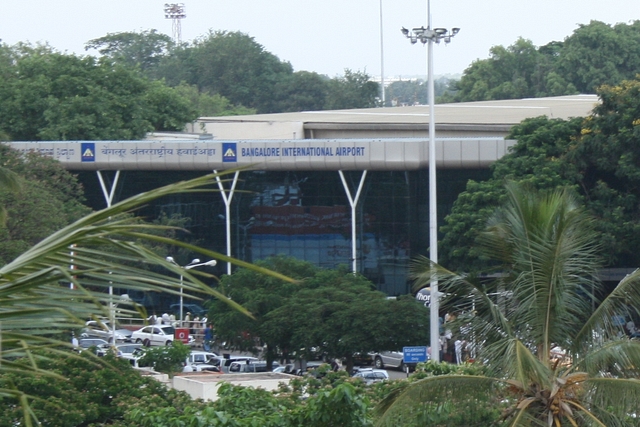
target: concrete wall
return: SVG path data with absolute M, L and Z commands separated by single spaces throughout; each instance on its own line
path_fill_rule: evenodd
M 218 399 L 218 388 L 223 381 L 236 385 L 247 387 L 261 388 L 270 391 L 277 390 L 280 383 L 287 383 L 293 378 L 291 375 L 270 373 L 244 374 L 216 374 L 202 373 L 204 374 L 186 375 L 181 375 L 173 377 L 172 387 L 177 390 L 185 391 L 193 398 L 200 398 L 206 400 L 214 401 Z

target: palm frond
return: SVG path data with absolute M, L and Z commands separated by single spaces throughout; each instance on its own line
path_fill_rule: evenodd
M 429 377 L 409 384 L 389 394 L 379 405 L 376 410 L 380 416 L 378 425 L 385 425 L 388 421 L 403 415 L 414 413 L 417 406 L 424 405 L 436 406 L 446 403 L 456 404 L 462 402 L 469 404 L 486 405 L 487 401 L 495 397 L 497 388 L 505 384 L 502 380 L 480 376 L 456 375 L 439 376 Z
M 607 339 L 618 335 L 624 332 L 621 325 L 614 321 L 616 317 L 620 316 L 624 318 L 632 318 L 640 314 L 640 270 L 637 269 L 632 273 L 628 275 L 620 281 L 613 291 L 600 303 L 589 319 L 586 320 L 580 331 L 576 334 L 576 338 L 580 341 L 592 341 L 594 330 L 598 331 L 599 335 L 598 339 Z
M 633 377 L 640 378 L 640 341 L 623 338 L 604 342 L 600 344 L 589 347 L 583 349 L 583 357 L 574 357 L 574 363 L 577 369 L 587 372 L 592 376 Z
M 38 369 L 38 357 L 34 355 L 37 350 L 63 351 L 73 358 L 68 341 L 69 331 L 83 326 L 86 319 L 97 316 L 108 316 L 115 302 L 105 290 L 117 287 L 178 294 L 182 289 L 186 295 L 194 297 L 198 293 L 221 299 L 234 308 L 250 316 L 248 311 L 206 284 L 201 279 L 215 277 L 199 271 L 182 269 L 167 261 L 165 257 L 148 250 L 142 242 L 160 242 L 177 246 L 220 260 L 234 263 L 286 281 L 296 282 L 286 276 L 227 257 L 221 254 L 154 234 L 167 226 L 145 224 L 131 220 L 126 214 L 158 198 L 175 193 L 202 191 L 206 192 L 217 191 L 218 177 L 234 172 L 230 171 L 219 174 L 211 174 L 191 180 L 177 183 L 138 195 L 107 208 L 90 214 L 44 239 L 9 263 L 0 268 L 0 374 L 18 369 L 27 374 L 45 372 Z M 32 362 L 21 366 L 12 361 L 20 355 Z M 9 391 L 18 400 L 26 402 L 27 398 L 19 391 Z M 117 310 L 135 316 L 135 306 Z M 179 275 L 183 277 L 182 282 L 175 279 Z M 171 278 L 166 272 L 171 272 L 175 275 Z M 28 404 L 24 412 L 29 413 Z
M 602 418 L 609 414 L 613 415 L 613 419 L 618 419 L 618 425 L 628 425 L 620 420 L 637 418 L 638 414 L 640 398 L 640 380 L 633 378 L 591 378 L 585 382 L 586 394 L 583 400 L 585 405 L 590 412 L 599 418 Z M 610 421 L 607 426 L 615 425 Z

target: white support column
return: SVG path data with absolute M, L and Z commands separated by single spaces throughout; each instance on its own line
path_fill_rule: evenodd
M 231 203 L 240 172 L 236 171 L 233 178 L 231 186 L 227 193 L 219 176 L 215 176 L 225 205 L 226 236 L 227 256 L 231 258 L 231 211 L 230 209 Z M 231 276 L 231 263 L 227 261 L 227 274 Z M 213 171 L 217 174 L 216 170 Z
M 102 171 L 97 171 L 97 175 L 104 195 L 107 206 L 109 208 L 111 207 L 113 199 L 119 178 L 120 174 L 120 170 L 117 170 L 114 177 L 114 180 L 110 189 L 107 191 L 106 185 L 102 176 Z
M 120 170 L 117 170 L 115 174 L 113 182 L 111 188 L 107 190 L 101 171 L 97 171 L 97 175 L 104 195 L 107 206 L 107 208 L 110 208 L 112 204 L 120 173 Z M 110 321 L 110 325 L 112 333 L 112 345 L 116 345 L 115 333 L 116 329 L 115 318 L 115 309 L 113 301 L 113 287 L 110 283 L 109 289 Z
M 363 171 L 357 191 L 355 197 L 352 197 L 349 187 L 346 181 L 342 170 L 338 170 L 341 179 L 351 207 L 352 236 L 352 268 L 354 275 L 357 271 L 357 246 L 356 223 L 356 208 L 367 173 L 367 169 Z

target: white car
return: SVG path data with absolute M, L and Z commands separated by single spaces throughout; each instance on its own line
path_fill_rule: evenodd
M 131 340 L 136 343 L 142 343 L 149 346 L 158 345 L 169 345 L 173 343 L 175 334 L 175 328 L 170 325 L 150 325 L 133 332 L 131 336 Z M 188 344 L 194 343 L 195 339 L 190 335 Z
M 98 321 L 91 320 L 91 321 L 86 322 L 85 327 L 81 334 L 81 338 L 89 337 L 100 338 L 105 340 L 110 343 L 112 342 L 115 332 L 115 338 L 116 342 L 130 342 L 131 340 L 132 331 L 125 329 L 117 329 L 113 331 L 108 320 Z
M 197 372 L 202 371 L 207 371 L 220 372 L 220 361 L 219 357 L 216 353 L 203 351 L 192 351 L 188 357 L 185 363 L 186 366 L 191 366 L 193 371 Z
M 369 368 L 364 368 L 359 370 L 352 376 L 355 378 L 361 378 L 365 383 L 367 385 L 373 384 L 373 383 L 385 381 L 389 379 L 389 375 L 386 370 Z

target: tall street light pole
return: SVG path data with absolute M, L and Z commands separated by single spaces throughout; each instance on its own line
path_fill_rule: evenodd
M 184 266 L 178 265 L 176 261 L 171 256 L 167 256 L 166 259 L 168 262 L 173 264 L 183 269 L 188 270 L 196 267 L 203 266 L 214 266 L 217 264 L 217 260 L 212 260 L 205 262 L 200 262 L 199 258 L 194 259 L 188 264 Z M 180 278 L 180 314 L 179 322 L 182 327 L 183 317 L 183 276 L 181 273 Z
M 427 74 L 428 80 L 429 124 L 429 151 L 428 155 L 429 175 L 429 244 L 430 260 L 434 263 L 438 263 L 437 240 L 437 203 L 436 180 L 436 155 L 435 132 L 435 104 L 433 70 L 433 45 L 443 40 L 446 45 L 459 32 L 460 28 L 452 28 L 450 33 L 446 28 L 432 28 L 430 8 L 430 0 L 427 0 L 427 12 L 428 24 L 427 28 L 421 27 L 410 30 L 403 27 L 400 31 L 414 44 L 420 41 L 423 45 L 428 44 Z M 440 362 L 439 347 L 439 297 L 437 280 L 432 280 L 430 287 L 430 321 L 431 361 Z

